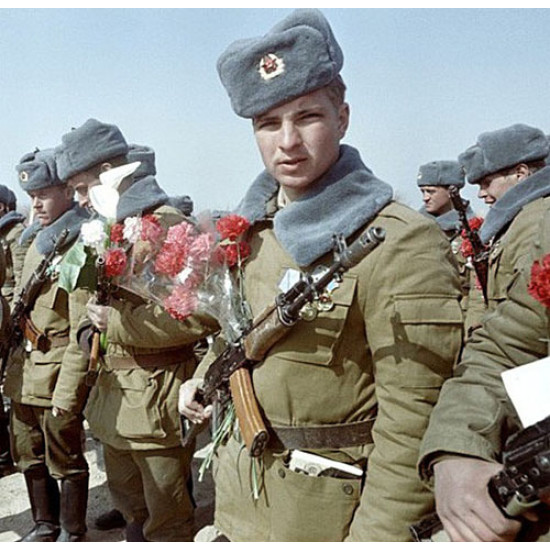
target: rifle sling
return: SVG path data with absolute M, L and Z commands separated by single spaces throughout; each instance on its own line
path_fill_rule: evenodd
M 270 426 L 269 430 L 271 438 L 270 447 L 290 449 L 335 449 L 369 444 L 373 442 L 371 432 L 376 416 L 367 420 L 363 421 L 332 425 L 306 426 Z
M 67 346 L 69 342 L 69 338 L 68 331 L 64 333 L 53 336 L 50 336 L 39 330 L 30 318 L 25 315 L 22 320 L 22 329 L 24 338 L 31 344 L 33 351 L 36 350 L 46 353 L 51 349 Z

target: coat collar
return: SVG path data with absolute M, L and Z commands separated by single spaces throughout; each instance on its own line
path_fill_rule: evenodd
M 168 203 L 169 199 L 168 195 L 163 191 L 153 176 L 147 176 L 134 182 L 128 189 L 121 194 L 117 208 L 117 222 L 122 221 L 128 217 L 140 215 L 147 211 Z
M 274 216 L 274 232 L 281 244 L 299 266 L 307 266 L 332 249 L 332 236 L 338 234 L 347 238 L 375 217 L 393 198 L 393 188 L 379 179 L 363 163 L 357 150 L 347 145 L 341 145 L 339 159 L 310 191 L 281 210 L 277 211 Z M 237 210 L 239 214 L 245 217 L 253 224 L 269 217 L 268 204 L 277 192 L 279 185 L 265 170 L 256 178 Z
M 60 233 L 65 229 L 70 230 L 63 246 L 64 249 L 78 237 L 82 223 L 88 220 L 90 216 L 89 212 L 75 204 L 73 207 L 65 212 L 51 224 L 39 230 L 36 236 L 36 247 L 39 253 L 43 255 L 49 254 L 52 250 L 56 240 Z
M 550 165 L 533 174 L 507 191 L 489 210 L 480 231 L 481 240 L 486 244 L 506 227 L 526 205 L 539 198 L 545 197 L 550 195 Z
M 3 229 L 8 228 L 17 223 L 23 223 L 25 218 L 22 214 L 16 211 L 10 211 L 0 219 L 0 231 L 5 230 Z
M 462 228 L 460 218 L 457 211 L 453 209 L 439 216 L 436 216 L 426 211 L 425 206 L 423 206 L 419 209 L 419 213 L 435 221 L 444 232 L 453 231 L 460 231 Z M 466 211 L 466 215 L 468 219 L 475 217 L 475 213 L 469 205 Z

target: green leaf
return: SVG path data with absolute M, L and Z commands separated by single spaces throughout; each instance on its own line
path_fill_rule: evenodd
M 64 256 L 58 267 L 59 277 L 58 282 L 59 286 L 68 292 L 72 292 L 76 287 L 81 270 L 86 263 L 88 254 L 87 254 L 83 244 L 80 242 L 75 243 Z

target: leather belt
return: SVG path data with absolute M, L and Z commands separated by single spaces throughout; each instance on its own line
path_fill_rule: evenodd
M 51 349 L 67 346 L 69 342 L 69 337 L 68 333 L 53 336 L 49 336 L 45 333 L 39 330 L 30 318 L 25 317 L 22 322 L 22 328 L 24 337 L 30 344 L 33 350 L 37 350 L 45 353 Z
M 163 367 L 179 363 L 188 356 L 192 351 L 192 347 L 186 346 L 186 347 L 164 350 L 157 353 L 120 356 L 105 355 L 103 359 L 106 365 L 110 368 L 115 370 L 119 369 L 150 368 Z
M 289 450 L 296 449 L 332 449 L 350 447 L 373 443 L 371 432 L 375 417 L 365 421 L 353 422 L 342 424 L 298 427 L 294 426 L 271 426 L 269 430 L 273 439 L 270 445 L 281 446 Z

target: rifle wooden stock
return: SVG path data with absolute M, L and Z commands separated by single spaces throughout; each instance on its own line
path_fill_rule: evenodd
M 239 425 L 242 436 L 250 455 L 254 457 L 258 457 L 262 455 L 266 447 L 269 437 L 266 427 L 255 396 L 250 371 L 247 369 L 239 369 L 230 376 L 229 382 L 236 414 L 239 421 Z
M 243 339 L 243 345 L 246 358 L 257 362 L 261 361 L 272 346 L 290 331 L 291 326 L 285 325 L 281 323 L 277 307 L 275 306 L 269 306 L 255 321 L 252 329 Z
M 92 334 L 92 338 L 90 356 L 88 364 L 88 368 L 86 374 L 85 380 L 88 387 L 92 387 L 95 383 L 98 373 L 98 365 L 101 346 L 101 334 L 98 330 L 94 329 Z

